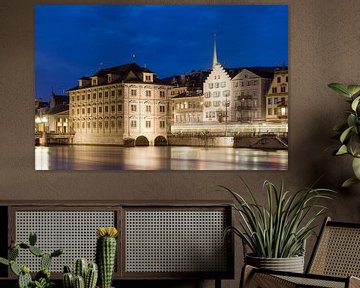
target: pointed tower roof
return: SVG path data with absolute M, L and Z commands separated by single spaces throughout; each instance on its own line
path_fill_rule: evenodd
M 212 67 L 216 66 L 214 65 L 219 65 L 220 63 L 218 62 L 217 55 L 216 39 L 216 34 L 214 34 L 214 43 L 213 58 L 213 63 Z

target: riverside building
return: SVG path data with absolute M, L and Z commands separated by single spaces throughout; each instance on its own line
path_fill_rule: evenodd
M 281 122 L 286 122 L 288 119 L 288 68 L 286 67 L 276 68 L 272 82 L 266 95 L 266 121 Z
M 89 77 L 83 77 L 79 79 L 78 86 L 69 89 L 70 105 L 70 127 L 75 134 L 73 144 L 106 144 L 129 145 L 148 145 L 167 144 L 167 134 L 170 129 L 170 123 L 169 94 L 171 86 L 163 83 L 154 72 L 134 63 L 102 69 Z

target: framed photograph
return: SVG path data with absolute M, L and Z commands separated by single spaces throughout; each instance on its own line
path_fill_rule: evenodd
M 35 170 L 288 170 L 288 108 L 289 98 L 288 57 L 288 5 L 35 5 Z

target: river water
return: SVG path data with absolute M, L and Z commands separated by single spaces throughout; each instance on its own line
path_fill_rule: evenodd
M 40 146 L 35 147 L 35 169 L 38 170 L 288 170 L 288 151 L 284 150 L 271 151 L 267 151 L 255 149 L 222 147 L 190 147 L 178 146 L 156 147 L 129 147 L 107 146 L 67 145 L 51 146 L 46 147 Z

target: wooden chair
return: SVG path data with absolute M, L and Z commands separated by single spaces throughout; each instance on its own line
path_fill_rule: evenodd
M 326 218 L 323 225 L 305 274 L 286 272 L 282 272 L 260 269 L 247 265 L 243 268 L 240 287 L 245 288 L 269 288 L 282 287 L 287 288 L 294 287 L 315 287 L 344 288 L 351 288 L 360 287 L 360 248 L 360 223 L 351 223 L 333 222 L 330 218 Z

